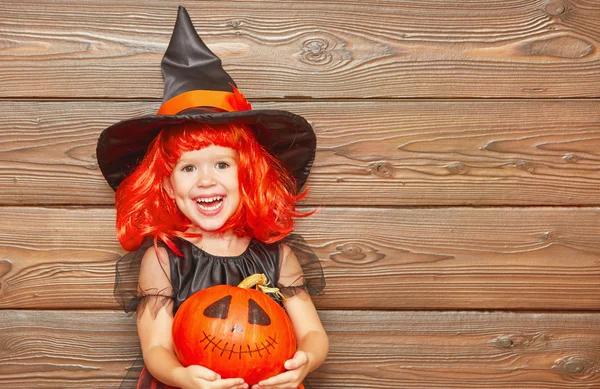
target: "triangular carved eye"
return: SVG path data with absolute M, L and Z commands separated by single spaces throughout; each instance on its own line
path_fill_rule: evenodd
M 248 314 L 248 320 L 250 324 L 255 324 L 259 325 L 266 326 L 270 325 L 271 323 L 270 317 L 268 315 L 253 299 L 249 299 L 249 303 L 248 305 L 249 309 Z
M 216 301 L 204 309 L 204 314 L 206 317 L 223 319 L 227 318 L 232 298 L 233 296 L 229 295 Z

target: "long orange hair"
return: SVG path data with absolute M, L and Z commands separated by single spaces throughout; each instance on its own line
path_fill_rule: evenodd
M 235 149 L 238 153 L 238 176 L 240 192 L 240 204 L 232 216 L 217 232 L 232 230 L 239 235 L 247 235 L 268 243 L 282 239 L 294 229 L 294 217 L 308 216 L 314 212 L 303 213 L 296 210 L 295 203 L 305 196 L 306 191 L 295 196 L 296 183 L 279 161 L 263 149 L 250 130 L 241 125 L 228 124 L 208 125 L 199 123 L 170 127 L 162 130 L 150 145 L 145 157 L 132 174 L 125 178 L 116 190 L 117 236 L 124 249 L 132 251 L 140 246 L 145 237 L 152 237 L 156 243 L 159 239 L 177 253 L 180 253 L 173 241 L 174 237 L 199 236 L 184 232 L 192 225 L 191 221 L 180 212 L 174 200 L 169 197 L 163 186 L 163 179 L 170 176 L 178 160 L 183 153 L 214 145 Z

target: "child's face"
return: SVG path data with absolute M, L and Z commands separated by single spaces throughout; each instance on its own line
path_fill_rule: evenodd
M 237 151 L 233 149 L 219 146 L 212 145 L 202 149 L 183 153 L 177 162 L 170 177 L 164 179 L 163 185 L 169 196 L 174 199 L 181 212 L 203 231 L 213 231 L 219 229 L 235 212 L 240 202 L 238 176 Z

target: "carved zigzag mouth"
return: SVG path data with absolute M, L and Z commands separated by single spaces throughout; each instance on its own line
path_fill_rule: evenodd
M 203 350 L 205 350 L 212 345 L 212 352 L 216 349 L 222 351 L 218 356 L 223 356 L 229 359 L 237 355 L 241 359 L 243 354 L 249 354 L 251 358 L 255 353 L 261 358 L 264 356 L 271 354 L 271 350 L 275 350 L 277 343 L 275 338 L 269 335 L 264 341 L 259 344 L 257 343 L 252 347 L 247 344 L 245 349 L 241 344 L 237 345 L 234 343 L 225 342 L 223 345 L 223 338 L 215 342 L 216 336 L 212 336 L 203 331 L 204 338 L 200 340 L 200 344 L 206 343 Z

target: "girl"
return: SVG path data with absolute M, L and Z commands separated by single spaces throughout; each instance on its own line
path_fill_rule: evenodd
M 236 285 L 249 274 L 262 273 L 288 297 L 283 304 L 293 325 L 299 349 L 285 364 L 286 372 L 252 385 L 252 389 L 283 388 L 298 388 L 307 374 L 324 362 L 328 351 L 328 340 L 309 295 L 311 288 L 305 269 L 319 270 L 318 259 L 302 250 L 294 251 L 299 241 L 291 239 L 281 242 L 293 230 L 293 217 L 308 216 L 295 210 L 295 202 L 306 194 L 300 191 L 307 177 L 314 158 L 315 138 L 312 128 L 302 117 L 284 111 L 268 110 L 252 110 L 216 57 L 198 37 L 186 11 L 181 6 L 172 38 L 162 63 L 165 80 L 165 98 L 158 114 L 122 121 L 104 130 L 98 142 L 97 157 L 103 175 L 116 192 L 117 234 L 123 247 L 132 252 L 119 261 L 115 294 L 127 311 L 137 310 L 138 331 L 145 365 L 135 388 L 227 389 L 248 388 L 249 384 L 238 378 L 222 378 L 203 366 L 183 367 L 176 358 L 173 348 L 171 328 L 174 315 L 183 301 L 198 290 L 218 284 Z

